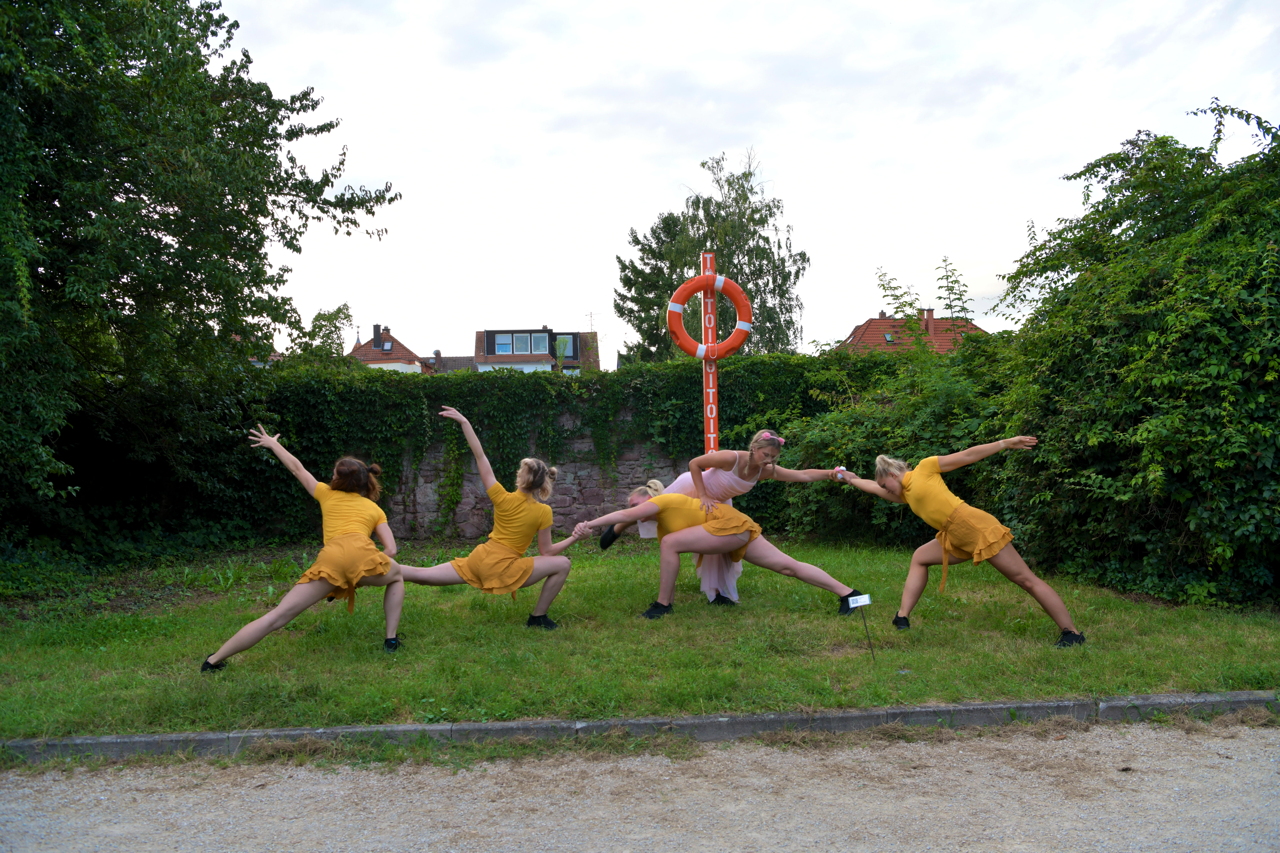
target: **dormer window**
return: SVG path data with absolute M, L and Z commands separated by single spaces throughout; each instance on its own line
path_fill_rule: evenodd
M 884 333 L 884 338 L 886 342 L 891 344 L 895 342 L 891 333 Z

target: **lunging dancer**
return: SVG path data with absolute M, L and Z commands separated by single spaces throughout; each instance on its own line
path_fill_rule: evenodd
M 629 497 L 630 508 L 607 514 L 591 521 L 580 523 L 573 533 L 581 539 L 589 536 L 592 529 L 622 523 L 633 523 L 651 518 L 657 521 L 660 544 L 660 586 L 658 598 L 642 615 L 650 619 L 658 619 L 672 612 L 681 554 L 723 555 L 736 564 L 743 560 L 790 577 L 794 577 L 836 595 L 840 600 L 838 613 L 845 614 L 852 612 L 848 599 L 861 593 L 836 580 L 820 568 L 798 561 L 782 552 L 762 536 L 760 526 L 740 511 L 723 504 L 713 506 L 713 511 L 708 512 L 697 498 L 669 492 L 652 497 L 648 488 L 642 487 L 633 491 Z
M 882 455 L 877 457 L 874 482 L 846 472 L 840 479 L 854 487 L 892 502 L 908 504 L 912 512 L 938 531 L 934 540 L 918 548 L 913 554 L 902 596 L 900 608 L 892 621 L 899 630 L 909 629 L 909 615 L 927 585 L 929 567 L 942 564 L 943 570 L 940 592 L 944 588 L 949 560 L 971 560 L 975 565 L 987 560 L 1007 578 L 1029 593 L 1062 631 L 1055 646 L 1066 647 L 1083 644 L 1086 638 L 1076 628 L 1061 597 L 1031 570 L 1012 544 L 1013 534 L 993 516 L 962 501 L 947 488 L 941 475 L 1008 449 L 1030 449 L 1038 443 L 1035 436 L 1017 436 L 996 442 L 975 446 L 953 454 L 925 458 L 913 470 L 903 461 Z
M 459 423 L 476 461 L 481 480 L 494 507 L 494 526 L 487 540 L 475 548 L 467 557 L 431 567 L 401 566 L 404 581 L 431 586 L 445 586 L 466 583 L 489 594 L 506 594 L 542 581 L 542 591 L 525 626 L 551 630 L 559 626 L 547 616 L 550 605 L 564 585 L 571 567 L 570 559 L 560 554 L 581 537 L 573 536 L 553 545 L 551 540 L 552 510 L 545 502 L 551 495 L 557 470 L 536 457 L 522 460 L 516 479 L 517 490 L 509 493 L 496 479 L 471 422 L 453 407 L 444 406 L 440 414 Z M 523 556 L 536 535 L 540 557 Z
M 383 510 L 375 502 L 381 491 L 377 478 L 382 473 L 378 464 L 368 465 L 353 457 L 343 457 L 335 463 L 330 483 L 320 483 L 279 441 L 279 435 L 271 436 L 260 425 L 249 433 L 253 446 L 269 448 L 321 506 L 324 544 L 314 563 L 273 610 L 244 626 L 201 664 L 204 672 L 224 669 L 228 657 L 245 651 L 323 598 L 346 597 L 349 611 L 353 610 L 356 587 L 383 585 L 386 626 L 385 651 L 394 652 L 401 646 L 397 634 L 404 593 L 399 567 L 392 559 L 398 550 Z M 375 533 L 384 547 L 379 552 L 370 539 Z

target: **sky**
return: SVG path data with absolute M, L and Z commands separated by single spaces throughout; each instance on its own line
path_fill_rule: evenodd
M 701 161 L 724 152 L 732 166 L 753 151 L 768 195 L 782 199 L 795 248 L 808 252 L 812 263 L 798 286 L 805 342 L 831 343 L 888 307 L 876 285 L 878 269 L 913 287 L 937 308 L 937 266 L 948 257 L 967 283 L 983 329 L 1011 329 L 1015 321 L 989 313 L 1028 242 L 1029 223 L 1040 229 L 1082 212 L 1081 186 L 1061 177 L 1118 148 L 1140 129 L 1174 136 L 1189 146 L 1208 144 L 1213 119 L 1186 114 L 1217 99 L 1280 122 L 1280 4 L 1270 0 L 1074 0 L 1070 2 L 698 2 L 387 2 L 383 0 L 223 0 L 223 12 L 241 24 L 232 46 L 250 51 L 254 75 L 282 96 L 311 86 L 324 101 L 316 119 L 342 119 L 336 131 L 293 148 L 314 174 L 348 148 L 347 183 L 392 187 L 404 197 L 365 224 L 389 230 L 380 241 L 313 226 L 298 256 L 278 248 L 272 260 L 293 269 L 286 290 L 304 319 L 347 302 L 363 341 L 379 322 L 417 354 L 471 355 L 478 329 L 541 327 L 599 333 L 603 368 L 633 335 L 612 310 L 618 256 L 631 257 L 628 230 L 644 231 L 693 192 L 712 191 Z M 1229 161 L 1255 150 L 1250 132 L 1231 124 L 1222 157 Z

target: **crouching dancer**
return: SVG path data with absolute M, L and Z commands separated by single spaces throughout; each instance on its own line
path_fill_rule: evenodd
M 580 538 L 590 537 L 592 528 L 607 527 L 621 522 L 630 523 L 652 518 L 657 521 L 660 544 L 660 586 L 658 598 L 642 615 L 650 619 L 658 619 L 672 612 L 681 554 L 717 555 L 726 554 L 732 562 L 746 561 L 831 592 L 840 599 L 839 614 L 852 612 L 847 598 L 861 593 L 837 581 L 819 567 L 798 561 L 782 552 L 761 535 L 761 527 L 742 512 L 724 504 L 716 505 L 712 512 L 707 512 L 699 499 L 676 493 L 668 493 L 652 496 L 648 488 L 642 487 L 633 491 L 629 497 L 630 508 L 611 513 L 578 525 L 573 533 Z
M 491 594 L 506 594 L 542 581 L 542 590 L 526 626 L 553 629 L 559 626 L 547 616 L 550 606 L 565 583 L 571 567 L 570 559 L 560 554 L 581 537 L 573 536 L 553 545 L 551 540 L 552 510 L 545 502 L 551 495 L 557 471 L 538 458 L 523 459 L 516 477 L 516 492 L 508 492 L 496 479 L 479 440 L 468 419 L 455 409 L 445 406 L 440 414 L 459 423 L 476 461 L 481 480 L 494 507 L 494 526 L 487 540 L 475 548 L 467 557 L 431 567 L 401 566 L 404 581 L 431 586 L 445 586 L 465 583 Z M 535 536 L 538 540 L 539 557 L 523 557 Z
M 385 651 L 394 652 L 400 645 L 397 635 L 404 593 L 399 566 L 392 559 L 398 550 L 384 512 L 375 502 L 380 493 L 380 468 L 352 457 L 343 457 L 336 462 L 330 483 L 320 483 L 279 441 L 279 435 L 269 436 L 261 426 L 249 432 L 253 446 L 269 448 L 321 506 L 324 544 L 314 563 L 273 610 L 244 626 L 201 664 L 204 672 L 224 669 L 227 658 L 252 647 L 269 634 L 289 624 L 300 613 L 323 598 L 347 598 L 349 612 L 354 608 L 356 587 L 383 586 L 386 627 Z M 384 548 L 380 551 L 372 544 L 371 535 L 376 534 Z
M 861 490 L 892 502 L 907 504 L 912 512 L 938 531 L 936 538 L 914 551 L 903 591 L 900 608 L 892 622 L 900 631 L 909 628 L 909 615 L 927 585 L 929 566 L 942 565 L 943 571 L 939 591 L 944 590 L 949 561 L 971 560 L 975 565 L 987 560 L 1002 574 L 1030 594 L 1062 631 L 1055 646 L 1066 647 L 1085 643 L 1085 637 L 1076 628 L 1061 597 L 1031 570 L 1012 544 L 1012 532 L 991 515 L 962 501 L 947 488 L 941 475 L 1008 449 L 1029 449 L 1037 443 L 1035 436 L 1019 436 L 977 446 L 953 454 L 925 458 L 913 471 L 905 462 L 882 455 L 877 457 L 874 483 L 846 472 L 840 479 Z

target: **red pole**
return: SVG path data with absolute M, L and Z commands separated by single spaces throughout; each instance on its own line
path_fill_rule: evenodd
M 718 450 L 718 373 L 715 359 L 709 357 L 703 361 L 704 452 L 709 453 Z M 713 285 L 707 287 L 702 293 L 702 342 L 709 350 L 717 344 L 718 336 L 716 317 L 716 293 Z M 701 256 L 702 274 L 715 274 L 715 253 L 705 252 Z

